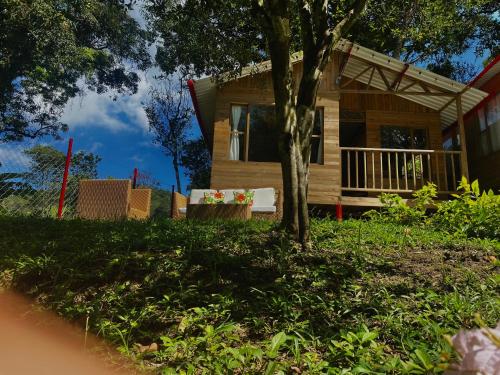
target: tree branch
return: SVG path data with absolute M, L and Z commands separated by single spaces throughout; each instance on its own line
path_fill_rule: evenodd
M 325 36 L 323 40 L 323 46 L 322 50 L 324 51 L 320 65 L 320 70 L 324 70 L 329 61 L 332 52 L 335 46 L 342 37 L 343 37 L 356 21 L 358 17 L 362 14 L 369 0 L 356 0 L 353 7 L 349 10 L 347 14 L 334 28 L 327 31 Z

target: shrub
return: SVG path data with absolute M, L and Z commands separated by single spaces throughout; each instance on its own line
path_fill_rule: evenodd
M 461 193 L 453 195 L 455 199 L 438 204 L 438 208 L 436 213 L 432 219 L 432 222 L 441 229 L 451 233 L 461 234 L 472 237 L 500 239 L 500 195 L 496 194 L 491 190 L 481 192 L 478 181 L 476 180 L 470 184 L 464 176 L 458 188 Z
M 366 213 L 367 216 L 373 219 L 385 222 L 392 222 L 404 224 L 415 224 L 422 221 L 426 216 L 426 211 L 428 206 L 433 204 L 433 200 L 437 195 L 436 185 L 432 183 L 428 183 L 419 190 L 412 194 L 413 198 L 410 202 L 410 204 L 406 204 L 404 200 L 398 194 L 382 193 L 379 198 L 382 204 L 382 207 L 380 211 L 375 211 L 373 210 Z

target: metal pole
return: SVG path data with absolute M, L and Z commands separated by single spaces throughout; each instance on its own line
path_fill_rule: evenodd
M 339 201 L 336 205 L 336 217 L 337 221 L 342 222 L 343 218 L 343 210 L 342 205 Z
M 171 188 L 171 205 L 170 209 L 171 209 L 170 217 L 173 218 L 174 216 L 174 199 L 175 185 L 172 185 Z
M 58 209 L 57 217 L 60 219 L 62 216 L 65 199 L 65 194 L 67 186 L 67 182 L 70 164 L 71 162 L 71 158 L 73 142 L 73 138 L 69 139 L 67 154 L 66 155 L 65 167 L 62 184 L 60 194 Z
M 132 188 L 135 189 L 136 187 L 137 182 L 138 170 L 139 169 L 135 168 L 134 167 L 133 178 Z

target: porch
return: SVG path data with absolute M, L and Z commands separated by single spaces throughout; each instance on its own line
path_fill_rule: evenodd
M 439 198 L 445 198 L 456 192 L 462 175 L 463 175 L 462 151 L 413 149 L 366 148 L 361 147 L 341 147 L 341 200 L 342 204 L 356 206 L 376 206 L 381 205 L 377 197 L 382 193 L 396 193 L 408 198 L 415 192 L 430 182 L 436 185 Z

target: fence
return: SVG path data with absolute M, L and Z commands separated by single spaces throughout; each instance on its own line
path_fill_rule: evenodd
M 67 156 L 61 152 L 57 152 L 52 148 L 47 148 L 41 145 L 32 147 L 4 144 L 0 144 L 0 215 L 20 216 L 55 217 L 73 217 L 75 213 L 78 190 L 79 175 L 72 175 L 69 165 L 72 141 L 70 140 Z

